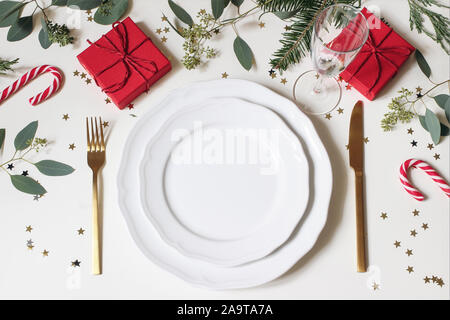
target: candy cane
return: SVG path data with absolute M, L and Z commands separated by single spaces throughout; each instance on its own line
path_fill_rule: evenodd
M 29 82 L 41 74 L 49 72 L 54 76 L 53 83 L 46 89 L 33 97 L 29 99 L 30 104 L 34 106 L 40 103 L 48 98 L 56 92 L 59 88 L 61 84 L 62 80 L 62 75 L 61 71 L 57 68 L 53 66 L 47 65 L 36 67 L 31 70 L 18 79 L 12 84 L 1 92 L 0 99 L 0 104 L 10 96 L 24 86 Z
M 400 176 L 399 174 L 400 181 L 403 185 L 404 189 L 414 198 L 419 201 L 424 200 L 424 195 L 411 184 L 408 179 L 407 174 L 409 168 L 412 167 L 421 169 L 427 173 L 438 185 L 444 192 L 450 198 L 450 187 L 446 181 L 429 165 L 425 162 L 421 160 L 413 159 L 409 159 L 402 164 L 400 168 Z

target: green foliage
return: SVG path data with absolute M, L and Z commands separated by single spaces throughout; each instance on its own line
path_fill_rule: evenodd
M 47 21 L 48 38 L 51 43 L 58 43 L 61 47 L 73 43 L 74 39 L 70 34 L 70 31 L 66 25 L 60 25 L 56 23 L 50 22 L 52 21 Z
M 74 169 L 66 164 L 51 160 L 43 160 L 34 164 L 39 171 L 44 174 L 48 176 L 63 176 L 68 175 L 74 172 Z
M 219 19 L 223 12 L 225 7 L 225 1 L 223 0 L 211 0 L 211 4 L 212 10 L 213 15 L 216 20 Z
M 25 16 L 27 17 L 22 17 L 12 24 L 8 32 L 7 36 L 7 40 L 11 42 L 19 41 L 25 38 L 30 34 L 31 34 L 33 27 L 33 16 Z
M 112 0 L 103 3 L 96 12 L 94 16 L 94 21 L 100 24 L 107 25 L 112 24 L 120 19 L 120 17 L 127 11 L 129 0 Z
M 241 38 L 238 35 L 235 40 L 233 45 L 235 54 L 238 59 L 240 63 L 247 71 L 251 69 L 253 62 L 253 54 L 250 48 L 246 42 Z
M 415 52 L 415 57 L 418 64 L 421 70 L 427 77 L 428 78 L 430 78 L 431 74 L 431 69 L 428 63 L 421 52 L 417 49 Z
M 16 189 L 24 193 L 35 195 L 42 195 L 48 192 L 35 180 L 29 177 L 21 175 L 10 175 L 10 178 L 13 185 Z
M 35 136 L 38 126 L 38 121 L 34 121 L 29 124 L 23 129 L 18 133 L 14 141 L 14 146 L 17 151 L 21 151 L 29 147 L 30 147 L 31 144 Z
M 171 0 L 168 0 L 168 3 L 175 16 L 183 22 L 188 25 L 191 26 L 193 25 L 193 20 L 191 16 L 181 7 Z
M 2 148 L 4 143 L 6 132 L 7 131 L 3 128 L 1 129 L 0 130 L 0 151 Z
M 19 59 L 17 58 L 13 60 L 6 60 L 0 59 L 0 75 L 6 74 L 5 73 L 6 71 L 10 71 L 14 70 L 12 68 L 13 65 L 18 63 L 19 61 Z
M 415 117 L 415 113 L 406 107 L 408 103 L 409 99 L 414 93 L 406 88 L 402 88 L 398 93 L 400 94 L 399 96 L 392 98 L 391 102 L 388 105 L 389 112 L 385 114 L 381 122 L 381 126 L 384 131 L 391 131 L 395 125 L 399 122 L 403 123 L 407 123 L 411 121 Z

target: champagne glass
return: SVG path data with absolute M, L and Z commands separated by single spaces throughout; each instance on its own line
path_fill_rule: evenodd
M 314 22 L 311 43 L 311 54 L 314 70 L 305 72 L 298 77 L 294 85 L 293 91 L 294 99 L 302 110 L 310 114 L 323 114 L 328 113 L 338 106 L 342 96 L 342 90 L 337 77 L 353 60 L 367 40 L 369 33 L 369 27 L 366 19 L 359 9 L 349 5 L 341 4 L 336 4 L 328 7 L 321 11 Z

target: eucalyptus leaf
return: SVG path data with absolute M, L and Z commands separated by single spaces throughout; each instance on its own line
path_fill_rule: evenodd
M 66 6 L 68 1 L 69 0 L 52 0 L 52 5 L 61 6 Z
M 230 1 L 231 0 L 224 0 L 224 6 L 225 8 L 229 5 Z
M 42 48 L 47 49 L 52 45 L 52 43 L 49 38 L 48 26 L 44 18 L 41 18 L 41 24 L 42 28 L 39 33 L 38 37 Z
M 0 150 L 1 150 L 4 143 L 6 132 L 7 131 L 3 128 L 1 129 L 0 130 Z
M 447 105 L 445 107 L 445 114 L 448 122 L 450 123 L 450 105 L 448 102 Z
M 238 59 L 240 63 L 247 71 L 251 69 L 253 62 L 253 54 L 250 48 L 246 42 L 241 38 L 238 35 L 235 40 L 233 45 L 235 54 Z
M 74 172 L 76 170 L 73 168 L 63 163 L 51 160 L 43 160 L 34 164 L 39 171 L 44 174 L 48 176 L 63 176 L 68 175 Z
M 102 1 L 103 0 L 67 0 L 67 6 L 73 8 L 84 10 L 88 10 L 93 9 L 101 5 Z
M 450 134 L 450 128 L 442 123 L 441 124 L 441 136 L 449 136 Z
M 182 33 L 176 28 L 177 27 L 173 25 L 170 21 L 171 20 L 167 20 L 167 22 L 170 26 L 176 33 L 182 37 L 183 37 Z
M 128 8 L 128 0 L 112 0 L 112 8 L 109 15 L 104 15 L 100 12 L 102 11 L 97 10 L 94 16 L 94 21 L 100 24 L 107 25 L 113 24 L 115 22 L 119 20 L 126 11 Z
M 34 121 L 29 124 L 23 129 L 18 133 L 14 141 L 14 145 L 17 151 L 20 151 L 25 149 L 30 146 L 30 142 L 34 139 L 38 126 L 38 121 Z
M 445 110 L 446 109 L 446 105 L 450 105 L 450 95 L 445 94 L 441 94 L 434 97 L 434 99 L 438 105 L 440 107 Z
M 171 0 L 168 0 L 168 3 L 171 9 L 178 19 L 179 19 L 186 24 L 190 26 L 194 25 L 193 24 L 193 20 L 189 14 L 181 7 Z
M 7 40 L 11 42 L 17 41 L 21 40 L 25 38 L 30 34 L 31 34 L 33 27 L 33 16 L 25 16 L 27 17 L 22 17 L 12 24 L 8 32 L 7 36 Z
M 212 11 L 213 15 L 216 20 L 220 18 L 220 17 L 223 13 L 225 6 L 224 0 L 211 0 Z
M 6 27 L 10 26 L 17 21 L 20 15 L 20 9 L 26 4 L 21 2 L 13 1 L 1 1 L 0 4 L 0 27 Z
M 231 1 L 235 6 L 240 7 L 244 1 L 245 0 L 231 0 Z
M 431 110 L 427 109 L 425 115 L 425 122 L 434 144 L 437 145 L 439 142 L 441 134 L 441 125 L 439 120 L 437 117 Z
M 415 57 L 418 64 L 423 73 L 429 78 L 431 75 L 431 70 L 429 65 L 423 55 L 419 50 L 416 50 L 415 53 Z
M 419 118 L 420 123 L 425 130 L 428 131 L 428 128 L 425 121 L 425 116 L 418 115 L 420 116 L 418 116 Z
M 20 175 L 11 175 L 10 177 L 12 183 L 14 187 L 20 191 L 28 194 L 37 195 L 42 195 L 48 192 L 38 183 L 38 182 L 31 178 L 26 176 Z
M 276 16 L 282 20 L 285 20 L 291 18 L 297 14 L 300 10 L 299 8 L 298 10 L 290 11 L 276 11 L 272 13 L 276 15 Z

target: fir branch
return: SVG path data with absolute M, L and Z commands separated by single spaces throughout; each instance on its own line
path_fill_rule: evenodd
M 5 73 L 5 71 L 12 71 L 12 67 L 13 65 L 18 63 L 19 59 L 17 58 L 13 60 L 10 60 L 12 61 L 0 59 L 0 75 L 6 74 Z

